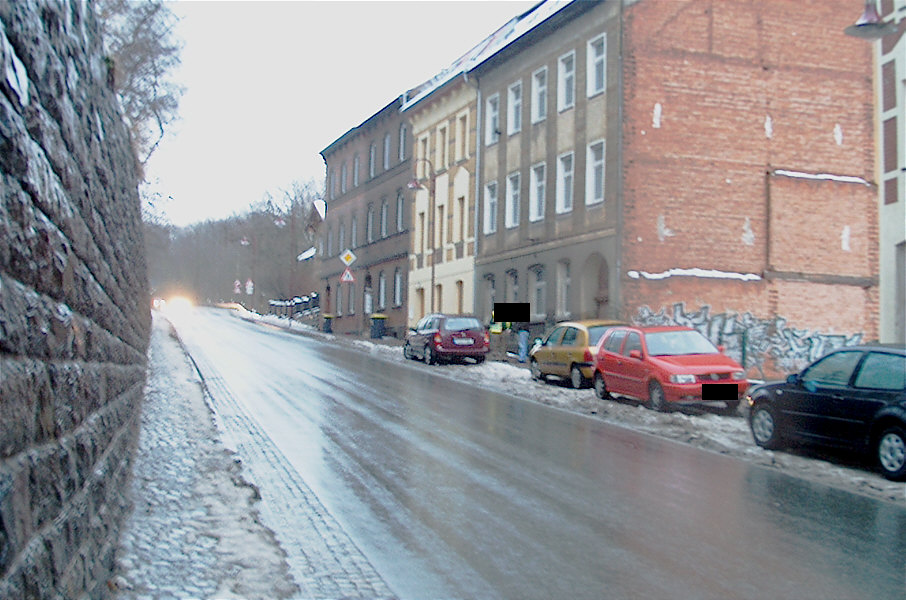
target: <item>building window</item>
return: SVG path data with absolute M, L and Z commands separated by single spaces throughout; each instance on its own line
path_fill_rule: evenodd
M 355 154 L 353 161 L 353 187 L 357 187 L 359 184 L 359 174 L 360 158 L 358 154 Z
M 507 180 L 506 189 L 505 224 L 506 228 L 512 228 L 519 225 L 520 211 L 520 174 L 517 172 L 508 176 Z
M 416 169 L 419 179 L 426 179 L 429 175 L 428 156 L 429 138 L 427 134 L 418 139 Z
M 531 168 L 529 205 L 529 221 L 537 221 L 543 219 L 545 214 L 546 167 L 545 163 L 541 163 Z
M 346 162 L 343 162 L 341 168 L 340 183 L 340 187 L 341 193 L 345 194 L 347 190 L 347 166 Z
M 564 213 L 572 210 L 573 202 L 573 154 L 572 152 L 559 156 L 557 166 L 557 183 L 556 206 L 557 213 Z
M 546 287 L 544 267 L 539 264 L 529 268 L 530 309 L 533 320 L 542 320 L 546 318 Z
M 521 131 L 522 113 L 522 87 L 521 82 L 516 82 L 509 87 L 508 94 L 507 121 L 508 125 L 507 129 L 510 136 Z
M 381 238 L 387 237 L 388 233 L 388 221 L 389 205 L 386 199 L 384 199 L 381 206 L 380 221 L 380 234 Z
M 494 276 L 489 274 L 484 276 L 484 309 L 483 320 L 487 321 L 490 320 L 493 315 L 493 307 L 496 300 L 496 293 Z
M 345 249 L 345 224 L 341 221 L 339 225 L 338 251 L 342 253 Z
M 575 53 L 574 51 L 560 57 L 558 64 L 558 110 L 563 111 L 573 107 L 575 102 Z
M 590 97 L 605 91 L 606 83 L 606 34 L 602 34 L 588 42 L 587 57 L 587 95 Z
M 384 137 L 383 148 L 383 170 L 389 170 L 391 162 L 391 137 L 390 133 L 386 133 Z
M 571 283 L 570 274 L 570 265 L 568 261 L 560 261 L 557 266 L 558 271 L 557 276 L 557 299 L 556 312 L 558 318 L 566 318 L 570 316 L 569 306 L 570 290 Z
M 369 204 L 367 209 L 366 228 L 366 242 L 370 243 L 374 241 L 374 209 L 373 205 Z
M 405 199 L 402 191 L 399 191 L 397 196 L 396 207 L 396 222 L 397 232 L 401 232 L 404 230 L 405 222 Z
M 425 212 L 418 212 L 418 224 L 419 222 L 417 245 L 418 253 L 423 255 L 426 249 L 425 230 Z
M 403 302 L 402 299 L 403 295 L 403 291 L 402 272 L 400 268 L 396 268 L 394 272 L 394 291 L 393 302 L 395 306 L 401 306 Z
M 461 315 L 464 311 L 464 280 L 458 280 L 455 282 L 456 290 L 456 299 L 457 313 Z
M 443 288 L 442 284 L 436 284 L 435 288 L 436 308 L 431 309 L 439 313 L 443 312 Z
M 445 125 L 438 128 L 437 133 L 437 151 L 436 153 L 438 164 L 434 166 L 439 170 L 444 169 L 448 167 L 448 146 L 449 142 L 448 135 L 448 127 Z
M 386 279 L 385 275 L 383 271 L 380 271 L 378 279 L 378 308 L 382 309 L 386 308 Z
M 355 314 L 355 287 L 354 283 L 348 283 L 348 311 L 350 315 Z
M 333 246 L 334 238 L 332 229 L 328 229 L 327 240 L 327 256 L 333 256 Z
M 376 146 L 373 142 L 369 149 L 369 178 L 373 178 L 376 174 L 376 155 L 377 151 Z
M 539 122 L 546 118 L 547 108 L 547 67 L 543 67 L 533 73 L 532 82 L 532 97 L 531 116 L 533 124 Z
M 497 229 L 497 182 L 491 182 L 486 185 L 484 197 L 484 233 L 487 234 L 495 233 Z
M 518 302 L 518 272 L 515 270 L 509 270 L 506 274 L 504 297 L 504 302 Z
M 399 131 L 399 148 L 398 157 L 400 162 L 403 162 L 406 158 L 407 133 L 407 129 L 406 124 L 401 124 Z
M 456 141 L 455 145 L 456 151 L 455 156 L 455 160 L 459 161 L 468 157 L 468 140 L 469 132 L 468 113 L 458 115 L 456 123 Z
M 458 226 L 458 232 L 459 234 L 458 241 L 464 241 L 466 237 L 466 210 L 465 197 L 460 196 L 457 200 Z
M 434 248 L 442 248 L 444 245 L 444 205 L 436 206 L 435 239 Z
M 350 244 L 351 248 L 357 248 L 357 216 L 353 215 L 351 220 L 350 233 Z
M 605 148 L 604 141 L 602 140 L 593 143 L 588 146 L 588 151 L 586 161 L 586 204 L 590 205 L 602 202 L 604 201 L 605 169 Z
M 337 289 L 336 298 L 336 314 L 338 317 L 343 315 L 343 300 L 342 283 L 338 281 L 336 291 Z
M 499 139 L 500 132 L 499 113 L 499 95 L 495 94 L 487 99 L 486 104 L 486 145 L 490 145 L 496 143 Z

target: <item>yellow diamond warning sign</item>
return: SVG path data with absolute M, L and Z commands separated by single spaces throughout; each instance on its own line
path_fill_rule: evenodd
M 340 254 L 340 258 L 343 263 L 348 267 L 356 260 L 356 256 L 350 249 L 346 249 Z

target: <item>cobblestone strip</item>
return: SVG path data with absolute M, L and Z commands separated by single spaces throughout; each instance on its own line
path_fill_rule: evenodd
M 228 440 L 240 456 L 253 481 L 267 483 L 258 489 L 262 498 L 260 512 L 264 523 L 273 530 L 282 548 L 286 552 L 290 570 L 305 599 L 354 598 L 393 598 L 392 592 L 368 560 L 317 498 L 255 419 L 242 407 L 216 369 L 204 358 L 203 353 L 186 349 L 205 383 L 208 399 Z

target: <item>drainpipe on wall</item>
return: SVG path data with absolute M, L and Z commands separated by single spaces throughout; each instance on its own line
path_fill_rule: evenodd
M 480 194 L 481 178 L 481 151 L 482 97 L 478 79 L 476 77 L 474 82 L 469 79 L 467 71 L 463 75 L 465 81 L 476 89 L 476 119 L 475 128 L 476 132 L 475 141 L 475 165 L 473 198 L 475 203 L 475 208 L 473 228 L 474 232 L 473 263 L 473 311 L 477 316 L 479 313 L 478 300 L 480 293 L 480 289 L 477 270 L 475 265 L 479 251 L 479 220 L 481 198 Z
M 618 204 L 617 221 L 618 241 L 616 251 L 616 312 L 615 316 L 622 317 L 625 303 L 622 285 L 623 261 L 623 250 L 625 241 L 624 218 L 624 128 L 623 117 L 625 97 L 624 92 L 624 79 L 623 75 L 625 66 L 624 45 L 624 12 L 625 0 L 620 0 L 619 15 L 618 55 L 620 68 L 618 72 L 618 120 L 619 126 L 617 135 L 618 153 L 617 159 L 619 170 L 619 175 L 617 179 L 617 200 Z

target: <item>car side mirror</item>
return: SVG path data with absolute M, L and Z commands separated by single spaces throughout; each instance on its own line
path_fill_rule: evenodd
M 640 350 L 631 350 L 629 356 L 632 358 L 640 360 L 642 359 L 642 354 Z
M 793 375 L 789 375 L 786 379 L 786 382 L 790 384 L 798 384 L 800 380 L 799 379 L 799 375 L 797 374 L 791 374 Z

